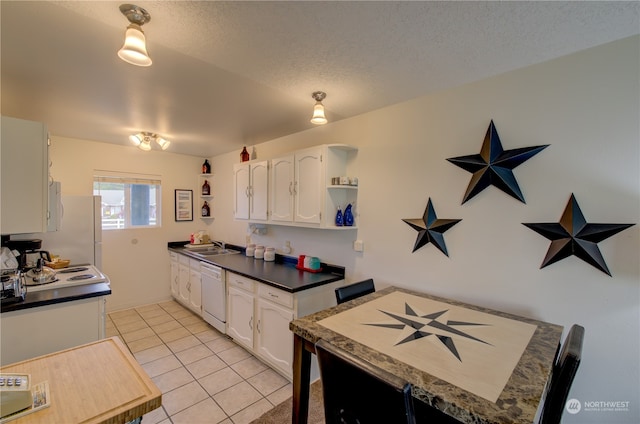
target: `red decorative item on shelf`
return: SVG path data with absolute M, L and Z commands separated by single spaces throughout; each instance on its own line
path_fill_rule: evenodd
M 245 145 L 240 155 L 241 159 L 241 162 L 249 161 L 250 159 L 250 155 L 247 150 L 246 147 Z

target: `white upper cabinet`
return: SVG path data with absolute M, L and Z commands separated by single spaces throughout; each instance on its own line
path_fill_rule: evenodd
M 247 219 L 265 221 L 267 220 L 268 191 L 268 161 L 259 161 L 261 162 L 243 163 L 234 165 L 234 217 L 237 219 Z
M 351 146 L 340 144 L 318 146 L 298 151 L 271 160 L 270 173 L 269 200 L 270 213 L 268 223 L 280 225 L 289 225 L 328 229 L 355 229 L 356 225 L 348 227 L 335 225 L 335 217 L 339 206 L 343 211 L 349 203 L 355 211 L 358 189 L 357 185 L 332 184 L 332 179 L 338 177 L 356 177 L 350 173 L 357 149 Z
M 295 175 L 294 188 L 294 222 L 320 224 L 322 216 L 323 185 L 322 150 L 321 146 L 295 152 L 295 167 L 294 171 Z
M 48 185 L 49 175 L 48 136 L 46 126 L 41 123 L 17 119 L 3 116 L 1 123 L 1 186 L 2 198 L 0 214 L 0 227 L 2 234 L 38 233 L 47 231 L 47 221 L 49 205 L 49 189 Z
M 294 196 L 294 155 L 289 155 L 271 160 L 271 169 L 269 193 L 269 198 L 271 210 L 270 221 L 289 222 L 293 222 Z
M 317 224 L 321 223 L 322 183 L 322 147 L 316 147 L 299 151 L 293 154 L 271 160 L 271 173 L 270 202 L 271 208 L 270 221 L 281 223 L 308 223 Z

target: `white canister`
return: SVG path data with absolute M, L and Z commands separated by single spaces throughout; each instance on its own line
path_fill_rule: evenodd
M 275 261 L 275 248 L 273 247 L 266 247 L 265 249 L 264 256 L 264 260 L 267 261 Z
M 249 257 L 253 257 L 254 256 L 255 248 L 255 244 L 248 244 L 246 248 L 245 254 Z
M 256 246 L 254 253 L 254 257 L 257 259 L 263 259 L 264 257 L 265 250 L 264 246 L 258 245 L 260 246 Z

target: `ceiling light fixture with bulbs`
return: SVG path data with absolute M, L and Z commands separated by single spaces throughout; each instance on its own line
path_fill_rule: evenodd
M 312 94 L 312 98 L 316 100 L 316 104 L 314 106 L 313 115 L 310 122 L 317 125 L 327 124 L 327 120 L 325 116 L 324 109 L 322 102 L 326 96 L 326 93 L 319 91 L 317 91 Z
M 144 151 L 150 151 L 152 148 L 152 143 L 155 141 L 162 150 L 166 150 L 170 145 L 170 141 L 163 138 L 154 133 L 148 132 L 141 132 L 129 136 L 129 140 L 135 145 L 139 148 Z
M 147 52 L 146 47 L 146 39 L 141 27 L 151 19 L 150 14 L 144 9 L 138 6 L 131 4 L 122 4 L 119 8 L 122 14 L 126 16 L 130 23 L 126 31 L 124 45 L 118 52 L 118 56 L 124 61 L 134 65 L 146 67 L 151 65 L 152 61 Z

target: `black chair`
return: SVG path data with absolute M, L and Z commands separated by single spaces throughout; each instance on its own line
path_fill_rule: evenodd
M 341 349 L 320 340 L 316 344 L 316 353 L 318 360 L 323 390 L 325 417 L 326 424 L 356 424 L 401 423 L 416 424 L 410 383 L 371 364 Z
M 363 281 L 355 283 L 335 289 L 337 304 L 340 304 L 358 297 L 371 293 L 375 292 L 375 288 L 373 279 L 368 279 Z
M 585 328 L 579 325 L 573 325 L 570 330 L 560 351 L 559 356 L 553 368 L 550 382 L 546 393 L 540 420 L 539 424 L 559 424 L 561 419 L 571 386 L 580 363 Z

